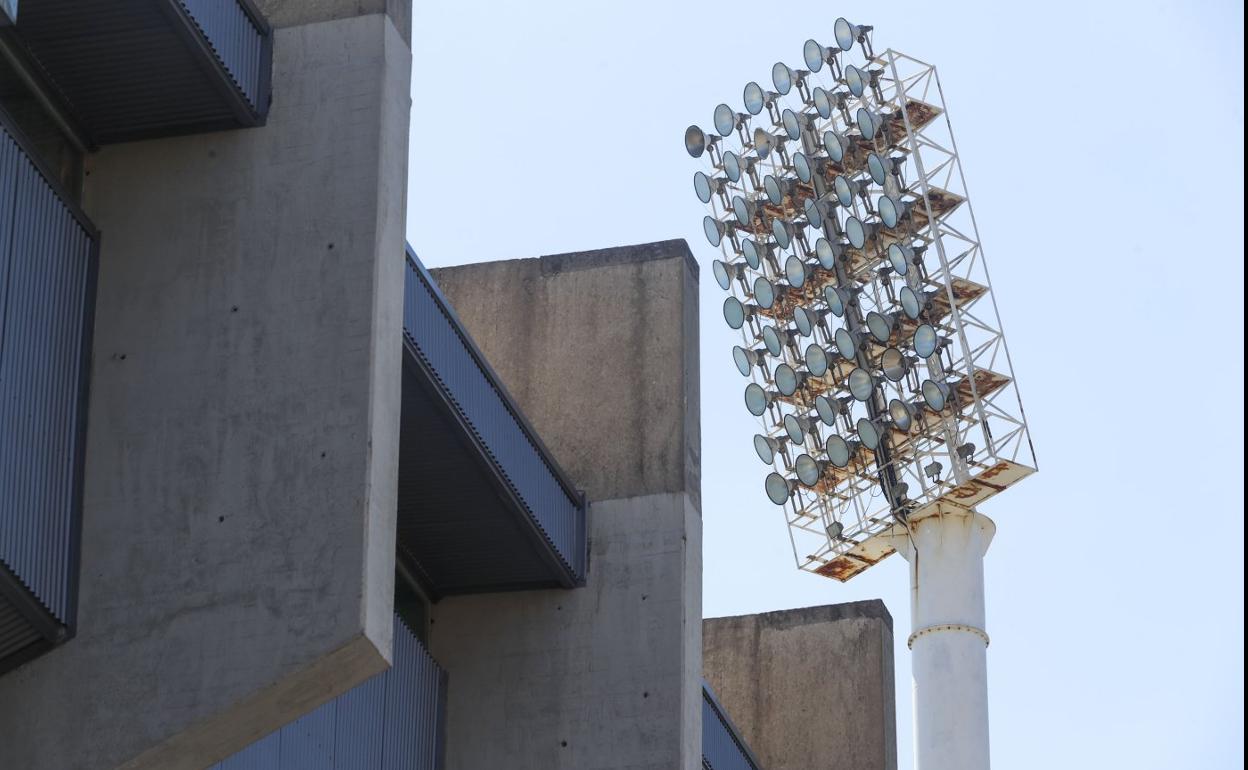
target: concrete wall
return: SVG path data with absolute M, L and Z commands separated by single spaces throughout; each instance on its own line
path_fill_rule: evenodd
M 590 564 L 586 588 L 446 598 L 432 608 L 431 651 L 449 673 L 447 770 L 569 770 L 602 769 L 693 770 L 701 766 L 701 534 L 699 478 L 697 267 L 682 240 L 640 246 L 435 270 L 434 276 L 474 338 L 559 462 L 589 495 Z
M 897 770 L 892 618 L 881 601 L 876 600 L 705 620 L 703 624 L 704 676 L 765 770 Z
M 275 30 L 273 104 L 266 128 L 111 146 L 90 158 L 84 206 L 102 232 L 84 503 L 78 638 L 0 679 L 0 766 L 25 770 L 128 767 L 190 770 L 210 765 L 386 667 L 391 648 L 394 538 L 410 52 L 388 15 L 380 13 Z

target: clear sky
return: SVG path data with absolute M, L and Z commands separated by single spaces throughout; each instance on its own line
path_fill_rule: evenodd
M 691 176 L 700 166 L 684 153 L 681 134 L 690 122 L 708 127 L 717 102 L 738 103 L 746 81 L 767 82 L 775 60 L 798 66 L 808 36 L 829 44 L 836 16 L 874 25 L 877 51 L 891 47 L 938 66 L 1042 472 L 982 507 L 999 525 L 986 565 L 993 758 L 999 768 L 1235 768 L 1244 766 L 1243 716 L 1243 4 L 1220 2 L 781 3 L 638 0 L 632 2 L 460 0 L 450 3 L 416 1 L 408 235 L 429 266 L 557 253 L 675 238 L 686 238 L 702 266 L 704 614 L 709 617 L 881 597 L 895 616 L 900 767 L 911 765 L 907 566 L 895 556 L 844 585 L 796 570 L 783 519 L 763 494 L 763 470 L 750 448 L 756 422 L 745 410 L 730 351 L 736 339 L 718 314 L 723 295 L 713 280 Z

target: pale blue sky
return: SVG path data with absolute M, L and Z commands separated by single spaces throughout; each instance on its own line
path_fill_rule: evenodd
M 776 59 L 798 66 L 806 37 L 830 41 L 836 16 L 875 25 L 875 42 L 938 65 L 1042 472 L 982 508 L 999 526 L 986 563 L 993 756 L 1000 769 L 1243 767 L 1243 5 L 1229 2 L 839 3 L 681 2 L 416 1 L 408 235 L 429 266 L 556 253 L 684 237 L 702 264 L 704 615 L 718 616 L 879 597 L 896 620 L 900 767 L 911 766 L 906 564 L 895 556 L 844 585 L 797 571 L 783 520 L 762 492 L 763 473 L 749 445 L 756 424 L 744 408 L 730 350 L 735 338 L 718 315 L 722 294 L 708 273 L 712 252 L 699 231 L 703 207 L 693 194 L 681 133 L 691 121 L 708 126 L 715 103 L 738 102 L 745 81 L 765 82 Z

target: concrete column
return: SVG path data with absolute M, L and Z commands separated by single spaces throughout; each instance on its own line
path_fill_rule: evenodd
M 983 559 L 995 532 L 995 523 L 977 512 L 956 511 L 933 515 L 911 523 L 909 539 L 897 538 L 899 551 L 910 564 L 912 627 L 909 643 L 912 653 L 914 700 L 915 767 L 919 770 L 986 770 L 990 767 L 985 616 Z

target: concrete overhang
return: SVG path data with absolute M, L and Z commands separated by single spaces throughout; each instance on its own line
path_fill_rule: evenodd
M 584 584 L 586 565 L 586 502 L 543 444 L 414 253 L 408 249 L 404 317 L 404 358 L 397 529 L 399 569 L 407 571 L 433 599 L 453 594 L 551 587 L 573 587 Z
M 249 0 L 23 0 L 11 26 L 0 25 L 6 48 L 44 87 L 85 145 L 92 146 L 171 135 L 262 125 L 268 112 L 272 38 L 269 24 Z M 15 2 L 0 0 L 0 9 Z

